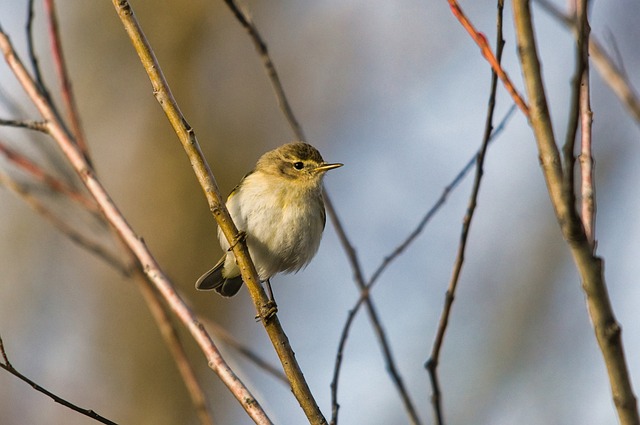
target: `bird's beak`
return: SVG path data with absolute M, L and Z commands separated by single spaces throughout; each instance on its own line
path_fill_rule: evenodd
M 316 173 L 317 172 L 325 172 L 332 169 L 338 168 L 343 166 L 345 164 L 339 163 L 325 163 L 315 168 Z

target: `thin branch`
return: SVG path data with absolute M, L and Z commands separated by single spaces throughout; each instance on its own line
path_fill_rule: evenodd
M 577 0 L 577 25 L 578 29 L 577 40 L 578 54 L 583 65 L 579 90 L 580 96 L 579 106 L 581 127 L 581 153 L 580 157 L 581 171 L 581 215 L 586 237 L 594 252 L 596 247 L 595 236 L 595 223 L 596 210 L 594 176 L 595 163 L 592 154 L 592 127 L 593 115 L 590 105 L 590 87 L 589 50 L 590 26 L 588 20 L 588 0 Z
M 45 0 L 44 4 L 48 21 L 52 56 L 54 64 L 61 88 L 61 94 L 71 125 L 72 132 L 76 143 L 89 162 L 89 157 L 88 146 L 83 132 L 79 114 L 69 75 L 64 57 L 56 13 L 54 0 Z
M 478 32 L 466 16 L 456 0 L 447 0 L 454 16 L 458 19 L 461 24 L 480 48 L 482 54 L 489 63 L 492 69 L 498 76 L 503 83 L 506 89 L 511 96 L 514 102 L 525 116 L 529 118 L 529 108 L 526 103 L 513 84 L 501 65 L 500 62 L 493 53 L 486 38 L 482 33 Z
M 446 293 L 444 306 L 440 318 L 430 357 L 425 366 L 428 370 L 432 387 L 432 402 L 436 425 L 444 424 L 441 400 L 441 394 L 437 370 L 439 364 L 440 354 L 452 307 L 463 264 L 469 232 L 477 203 L 483 172 L 484 161 L 493 129 L 493 119 L 495 107 L 498 76 L 494 70 L 491 77 L 491 87 L 484 133 L 480 150 L 477 156 L 476 171 L 473 186 L 465 216 L 464 216 L 460 240 L 451 278 Z M 503 32 L 503 18 L 504 0 L 497 0 L 497 14 L 496 61 L 500 64 L 504 45 Z
M 229 242 L 255 307 L 287 375 L 294 395 L 311 423 L 316 424 L 326 424 L 326 420 L 322 414 L 311 392 L 273 307 L 260 283 L 254 266 L 249 256 L 246 244 L 239 234 L 225 206 L 218 187 L 200 148 L 194 132 L 180 111 L 147 39 L 146 39 L 129 3 L 125 0 L 114 0 L 113 4 L 150 79 L 154 93 L 176 133 L 191 163 L 197 178 L 204 191 L 210 209 L 220 228 Z
M 373 328 L 383 353 L 387 369 L 398 392 L 412 424 L 420 424 L 421 422 L 414 404 L 407 390 L 401 375 L 398 370 L 387 338 L 376 308 L 372 300 L 368 295 L 368 289 L 362 274 L 361 268 L 355 250 L 347 238 L 346 233 L 340 222 L 337 218 L 335 210 L 329 198 L 326 196 L 325 201 L 328 205 L 327 209 L 335 226 L 340 240 L 347 254 L 354 273 L 354 280 L 362 294 L 361 298 L 364 302 Z M 337 414 L 338 410 L 337 401 L 337 381 L 331 384 L 332 392 L 332 424 L 337 424 Z M 340 347 L 337 355 L 341 358 L 342 349 Z M 338 376 L 334 371 L 334 379 Z M 353 309 L 355 315 L 356 309 Z
M 590 36 L 588 42 L 590 57 L 596 69 L 600 74 L 604 81 L 616 95 L 626 108 L 630 115 L 640 124 L 640 98 L 630 83 L 622 67 L 617 65 L 605 51 L 601 44 L 594 36 Z M 552 4 L 545 0 L 536 0 L 538 4 L 553 17 L 559 20 L 565 25 L 575 31 L 575 27 L 574 20 L 564 14 Z
M 96 201 L 100 206 L 106 218 L 124 243 L 135 256 L 145 273 L 165 299 L 174 312 L 185 325 L 200 347 L 209 362 L 209 366 L 214 370 L 254 421 L 261 424 L 272 424 L 257 401 L 224 361 L 210 337 L 202 327 L 194 314 L 174 289 L 172 284 L 146 246 L 144 242 L 132 229 L 94 173 L 93 169 L 59 120 L 53 108 L 40 91 L 21 61 L 16 55 L 10 40 L 4 32 L 0 30 L 0 47 L 10 68 L 47 123 L 48 131 Z
M 286 96 L 277 72 L 268 52 L 267 46 L 248 13 L 244 11 L 236 4 L 234 0 L 224 0 L 236 18 L 248 33 L 255 47 L 263 62 L 264 67 L 268 74 L 270 80 L 278 103 L 282 111 L 297 139 L 301 141 L 307 141 L 302 128 L 295 116 Z
M 344 349 L 351 326 L 360 308 L 364 303 L 365 299 L 369 297 L 370 291 L 379 278 L 389 265 L 417 239 L 433 216 L 437 213 L 447 200 L 449 195 L 460 183 L 477 162 L 477 153 L 467 163 L 455 177 L 450 184 L 445 187 L 441 195 L 435 203 L 427 212 L 417 226 L 400 245 L 384 258 L 367 283 L 365 290 L 361 292 L 360 296 L 350 311 L 342 331 L 334 366 L 333 380 L 331 384 L 333 425 L 336 421 L 336 417 L 339 406 L 337 400 L 338 383 Z M 345 234 L 333 209 L 328 207 L 327 212 L 335 227 L 339 238 L 346 252 L 354 273 L 354 279 L 358 279 L 361 270 L 356 252 Z M 515 103 L 507 112 L 493 132 L 490 139 L 492 142 L 504 129 L 509 119 L 516 111 Z
M 6 126 L 10 127 L 23 128 L 44 133 L 47 131 L 46 122 L 43 121 L 25 120 L 0 119 L 0 126 Z
M 4 360 L 4 363 L 0 362 L 0 367 L 29 385 L 37 391 L 51 398 L 55 402 L 60 404 L 81 414 L 101 423 L 112 425 L 117 425 L 116 423 L 98 414 L 90 409 L 85 409 L 80 407 L 49 391 L 27 377 L 14 368 L 9 361 L 1 336 L 0 337 L 0 351 Z
M 540 67 L 531 15 L 529 0 L 514 0 L 513 5 L 518 51 L 525 83 L 531 106 L 531 123 L 535 136 L 542 168 L 552 204 L 563 235 L 568 244 L 581 278 L 591 322 L 607 368 L 613 399 L 620 423 L 624 425 L 640 425 L 637 403 L 632 387 L 621 338 L 621 328 L 614 316 L 604 276 L 602 259 L 594 255 L 591 243 L 586 235 L 580 219 L 563 185 L 563 176 L 558 152 L 551 125 Z

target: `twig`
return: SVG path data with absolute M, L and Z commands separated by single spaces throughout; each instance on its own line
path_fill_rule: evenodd
M 101 423 L 112 425 L 117 425 L 116 423 L 98 414 L 90 409 L 84 409 L 49 391 L 16 370 L 9 361 L 1 336 L 0 337 L 0 350 L 4 363 L 0 362 L 0 367 L 29 385 L 35 390 L 51 398 L 53 401 Z
M 355 250 L 347 238 L 346 233 L 340 222 L 337 218 L 335 211 L 329 197 L 325 195 L 325 201 L 330 215 L 335 227 L 342 245 L 347 253 L 351 265 L 354 272 L 354 279 L 361 293 L 361 298 L 364 302 L 373 328 L 383 353 L 387 369 L 398 392 L 412 424 L 420 424 L 421 422 L 414 404 L 404 384 L 404 382 L 397 368 L 391 349 L 376 308 L 373 302 L 369 296 L 369 290 L 362 274 L 361 268 Z M 336 425 L 338 408 L 337 403 L 337 381 L 331 383 L 332 395 L 332 415 L 331 424 Z M 341 359 L 342 350 L 339 346 L 338 355 Z M 334 378 L 338 378 L 338 374 L 334 372 Z M 347 338 L 344 332 L 342 337 Z M 345 344 L 341 341 L 340 347 Z M 354 314 L 357 310 L 353 308 Z
M 480 48 L 482 54 L 489 63 L 493 70 L 498 76 L 511 96 L 515 103 L 524 115 L 529 118 L 529 108 L 526 103 L 513 84 L 501 65 L 499 61 L 493 53 L 486 38 L 482 33 L 478 32 L 466 16 L 458 4 L 457 0 L 447 0 L 450 6 L 452 12 Z
M 0 119 L 0 126 L 4 126 L 28 129 L 44 133 L 46 133 L 47 130 L 46 126 L 46 122 L 41 121 L 25 120 L 20 120 Z
M 477 154 L 475 154 L 454 178 L 444 189 L 441 195 L 423 217 L 416 228 L 408 235 L 402 243 L 386 256 L 367 282 L 366 287 L 350 311 L 342 331 L 338 347 L 331 386 L 332 396 L 332 415 L 337 415 L 338 408 L 337 397 L 338 382 L 344 349 L 351 325 L 364 301 L 368 297 L 373 286 L 389 265 L 416 240 L 431 219 L 445 203 L 450 193 L 455 189 L 477 162 Z M 347 254 L 354 271 L 354 279 L 358 279 L 358 273 L 361 273 L 356 253 L 344 232 L 340 232 L 341 226 L 337 225 L 338 220 L 333 209 L 327 207 L 327 212 L 337 230 L 339 238 Z M 509 119 L 517 109 L 515 103 L 507 112 L 493 132 L 490 141 L 494 140 L 504 129 Z
M 484 133 L 481 147 L 477 156 L 476 171 L 473 186 L 466 213 L 463 220 L 462 230 L 451 279 L 446 292 L 444 306 L 440 318 L 430 357 L 425 366 L 428 370 L 432 387 L 432 402 L 436 425 L 444 424 L 441 400 L 441 393 L 437 371 L 441 349 L 448 323 L 460 275 L 462 270 L 469 231 L 475 210 L 483 173 L 483 165 L 493 128 L 493 118 L 495 107 L 498 76 L 493 70 L 491 80 L 491 87 Z M 500 65 L 504 43 L 502 31 L 504 0 L 497 0 L 497 14 L 496 59 Z
M 579 90 L 580 96 L 579 104 L 581 128 L 581 154 L 579 158 L 581 166 L 581 215 L 586 237 L 595 253 L 596 244 L 595 239 L 595 217 L 596 213 L 594 171 L 595 164 L 592 154 L 592 127 L 593 115 L 590 105 L 590 90 L 589 49 L 590 27 L 588 21 L 588 0 L 578 0 L 576 10 L 578 31 L 577 38 L 578 54 L 583 65 Z
M 277 72 L 268 52 L 267 46 L 257 29 L 250 16 L 237 5 L 234 0 L 224 0 L 236 18 L 248 33 L 255 47 L 263 62 L 264 67 L 267 72 L 273 88 L 278 103 L 282 111 L 297 139 L 303 141 L 307 141 L 302 128 L 295 116 L 286 96 Z
M 553 207 L 563 235 L 568 244 L 582 281 L 583 289 L 586 295 L 588 310 L 597 340 L 601 350 L 608 373 L 614 403 L 617 410 L 618 418 L 622 425 L 640 425 L 636 398 L 633 391 L 621 339 L 621 328 L 614 316 L 604 276 L 602 259 L 594 255 L 591 243 L 587 237 L 574 205 L 564 190 L 561 162 L 553 134 L 542 78 L 531 16 L 529 0 L 514 0 L 513 5 L 518 51 L 525 83 L 531 106 L 531 123 L 536 139 L 542 169 Z
M 89 163 L 90 161 L 88 147 L 81 124 L 78 110 L 64 57 L 56 13 L 54 0 L 45 0 L 44 4 L 48 21 L 52 56 L 61 88 L 61 93 L 63 101 L 67 111 L 67 115 L 70 121 L 72 131 L 75 141 Z
M 256 270 L 250 258 L 245 242 L 235 243 L 238 239 L 238 231 L 227 211 L 212 173 L 201 151 L 195 134 L 180 111 L 160 68 L 159 64 L 127 0 L 113 0 L 113 4 L 150 79 L 154 93 L 176 133 L 192 165 L 194 171 L 209 203 L 209 207 L 220 228 L 233 247 L 233 252 L 259 316 L 282 364 L 291 385 L 293 393 L 309 420 L 313 424 L 326 424 L 326 420 L 320 410 L 303 375 L 287 337 L 257 276 Z
M 616 65 L 606 52 L 598 40 L 594 36 L 590 36 L 588 41 L 590 57 L 602 78 L 609 86 L 626 108 L 631 116 L 640 124 L 640 98 L 630 83 L 621 66 Z M 559 20 L 565 25 L 575 31 L 575 25 L 573 20 L 564 14 L 548 1 L 544 0 L 537 0 L 537 3 L 541 6 L 553 17 Z
M 42 94 L 21 61 L 16 55 L 10 40 L 4 32 L 0 30 L 0 47 L 10 68 L 47 123 L 48 131 L 96 201 L 100 206 L 106 218 L 124 243 L 136 257 L 145 273 L 165 299 L 178 318 L 183 322 L 198 344 L 209 362 L 209 366 L 213 369 L 256 423 L 267 424 L 271 423 L 259 404 L 222 358 L 210 337 L 202 327 L 196 317 L 174 289 L 172 284 L 146 246 L 143 240 L 137 236 L 102 185 L 73 140 L 58 119 L 57 115 L 48 101 Z

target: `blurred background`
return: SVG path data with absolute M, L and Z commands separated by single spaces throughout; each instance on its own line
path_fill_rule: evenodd
M 309 139 L 328 161 L 345 163 L 324 181 L 367 275 L 407 236 L 481 144 L 490 84 L 490 68 L 443 1 L 326 1 L 243 1 L 264 37 L 293 108 Z M 616 422 L 606 371 L 590 325 L 578 276 L 553 214 L 539 167 L 532 131 L 518 111 L 489 149 L 478 205 L 439 369 L 447 424 L 610 424 Z M 71 242 L 8 190 L 0 190 L 0 332 L 10 359 L 18 370 L 62 397 L 122 424 L 194 424 L 199 423 L 180 377 L 135 283 Z M 194 291 L 194 281 L 220 257 L 215 223 L 182 149 L 153 96 L 150 84 L 110 2 L 58 2 L 57 6 L 64 47 L 93 161 L 106 188 L 196 312 L 221 324 L 238 339 L 274 364 L 279 364 L 245 289 L 233 300 Z M 293 139 L 251 41 L 222 1 L 132 0 L 132 4 L 186 118 L 194 128 L 223 193 L 227 194 L 264 152 Z M 604 257 L 611 299 L 619 321 L 636 394 L 640 389 L 640 285 L 639 127 L 592 68 L 592 106 L 598 206 L 597 227 L 598 253 Z M 425 370 L 455 256 L 472 181 L 468 177 L 412 246 L 385 271 L 372 293 L 399 368 L 424 423 L 433 423 L 429 379 Z M 348 261 L 329 221 L 318 255 L 304 272 L 272 278 L 282 323 L 320 408 L 330 417 L 330 385 L 338 342 L 347 314 L 359 297 Z M 340 424 L 400 424 L 409 422 L 390 378 L 366 314 L 360 313 L 349 336 L 339 387 Z M 572 34 L 534 4 L 535 24 L 556 135 L 564 141 L 574 60 Z M 614 3 L 594 2 L 591 15 L 592 32 L 625 68 L 633 85 L 640 88 L 639 2 L 623 0 Z M 3 371 L 0 375 L 0 424 L 86 424 L 94 422 L 53 402 Z M 276 424 L 304 424 L 306 419 L 289 389 L 220 343 L 220 348 Z M 217 424 L 243 424 L 251 422 L 211 370 L 188 334 L 179 328 L 206 392 Z M 27 1 L 0 1 L 0 22 L 26 60 Z M 26 131 L 0 128 L 1 141 L 55 168 L 55 158 L 40 156 L 54 142 Z M 19 112 L 2 107 L 2 118 L 39 118 L 3 63 L 0 67 L 1 90 L 25 109 Z M 465 1 L 460 6 L 495 46 L 495 3 Z M 56 90 L 42 5 L 36 1 L 35 42 L 47 83 Z M 522 90 L 510 4 L 506 2 L 504 68 Z M 96 237 L 108 242 L 108 233 L 60 199 L 49 202 Z M 512 102 L 500 85 L 495 124 L 506 114 Z M 2 170 L 15 176 L 11 166 L 3 159 Z

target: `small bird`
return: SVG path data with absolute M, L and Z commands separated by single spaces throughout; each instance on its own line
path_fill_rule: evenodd
M 316 148 L 304 142 L 291 142 L 264 154 L 258 161 L 254 170 L 247 174 L 232 191 L 227 199 L 226 206 L 238 229 L 246 234 L 246 243 L 261 282 L 266 282 L 270 300 L 274 301 L 269 279 L 276 274 L 282 272 L 286 273 L 297 272 L 308 264 L 317 252 L 326 220 L 326 216 L 322 190 L 322 180 L 327 171 L 344 165 L 340 163 L 326 163 Z M 225 236 L 218 227 L 218 238 L 222 248 L 226 252 L 215 266 L 197 280 L 196 290 L 214 290 L 226 298 L 235 295 L 241 288 L 243 281 L 233 253 Z

